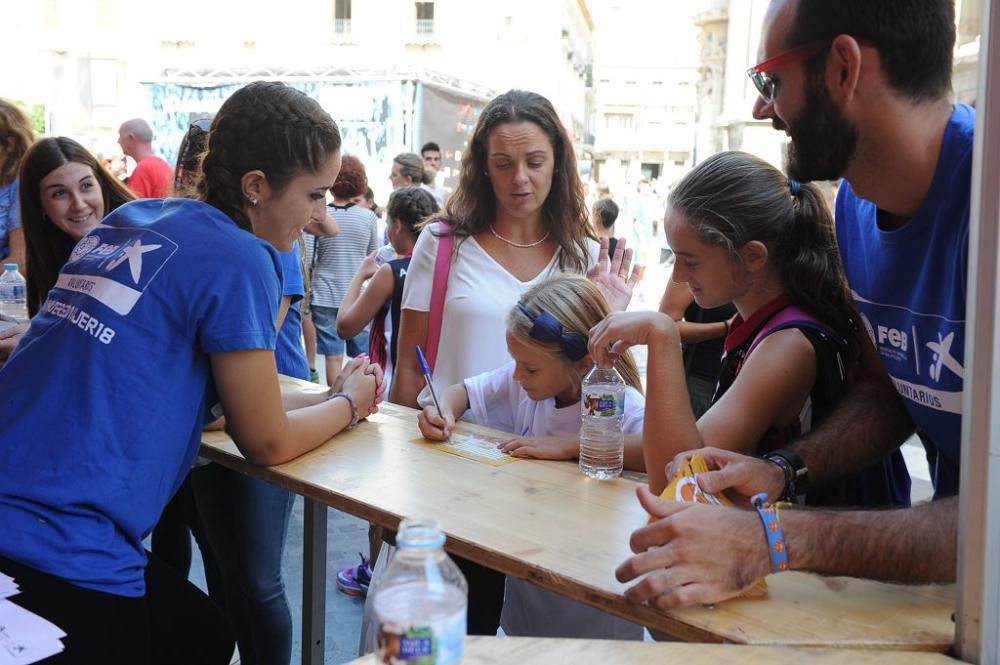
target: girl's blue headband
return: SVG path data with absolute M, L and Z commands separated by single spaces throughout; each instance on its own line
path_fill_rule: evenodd
M 561 322 L 548 312 L 541 309 L 537 315 L 531 313 L 522 302 L 518 302 L 518 308 L 533 324 L 530 333 L 531 338 L 543 342 L 558 342 L 563 354 L 570 360 L 576 362 L 588 354 L 588 338 L 582 334 L 564 332 Z

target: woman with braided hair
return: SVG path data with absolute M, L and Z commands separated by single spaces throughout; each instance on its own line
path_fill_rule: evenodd
M 280 83 L 255 82 L 237 91 L 222 105 L 211 126 L 197 199 L 140 200 L 120 206 L 77 244 L 46 301 L 0 374 L 0 381 L 20 388 L 3 394 L 4 427 L 0 435 L 0 522 L 11 537 L 0 538 L 0 571 L 15 578 L 22 589 L 15 602 L 55 623 L 66 632 L 65 650 L 49 663 L 229 663 L 234 641 L 224 616 L 201 592 L 146 553 L 141 544 L 186 473 L 198 449 L 203 425 L 225 413 L 227 429 L 247 459 L 262 466 L 283 463 L 312 449 L 373 411 L 380 397 L 381 369 L 362 359 L 349 364 L 328 397 L 282 399 L 275 367 L 275 338 L 282 317 L 280 251 L 289 251 L 304 226 L 325 215 L 325 194 L 339 171 L 341 138 L 336 125 L 314 100 Z M 53 376 L 52 367 L 67 369 Z

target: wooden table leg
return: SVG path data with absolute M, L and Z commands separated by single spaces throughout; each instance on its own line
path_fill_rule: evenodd
M 322 665 L 325 661 L 326 578 L 327 540 L 327 506 L 308 498 L 304 498 L 303 592 L 302 623 L 302 665 Z

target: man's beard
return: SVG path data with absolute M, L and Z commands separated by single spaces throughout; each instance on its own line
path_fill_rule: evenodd
M 799 117 L 787 125 L 791 141 L 788 151 L 788 173 L 790 177 L 801 182 L 817 180 L 835 180 L 843 176 L 857 146 L 859 135 L 857 128 L 841 112 L 828 93 L 820 71 L 817 76 L 808 75 L 806 91 L 806 103 Z M 784 129 L 786 124 L 775 118 L 774 123 L 776 129 Z

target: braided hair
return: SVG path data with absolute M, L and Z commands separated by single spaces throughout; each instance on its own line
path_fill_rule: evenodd
M 246 212 L 247 203 L 243 196 L 241 180 L 243 175 L 252 170 L 262 170 L 273 190 L 281 190 L 300 173 L 316 173 L 341 148 L 341 136 L 336 123 L 319 104 L 304 93 L 279 82 L 257 81 L 244 86 L 226 100 L 212 122 L 197 189 L 199 199 L 216 207 L 246 230 L 252 230 Z
M 419 186 L 406 186 L 393 191 L 387 205 L 388 219 L 400 223 L 402 227 L 415 236 L 419 235 L 421 224 L 432 215 L 439 211 L 439 207 L 432 194 Z

